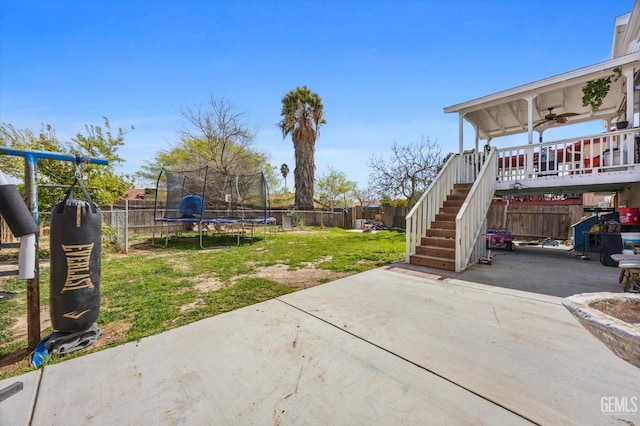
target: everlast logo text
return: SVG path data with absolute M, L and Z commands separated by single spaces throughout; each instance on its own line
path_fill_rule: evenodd
M 90 258 L 94 243 L 89 244 L 77 245 L 61 245 L 65 253 L 67 262 L 67 276 L 63 287 L 62 292 L 76 290 L 86 288 L 94 288 L 93 283 L 91 282 L 89 270 Z

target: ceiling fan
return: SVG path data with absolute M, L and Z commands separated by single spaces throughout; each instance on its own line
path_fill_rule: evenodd
M 535 124 L 534 128 L 547 124 L 563 124 L 567 122 L 567 117 L 575 116 L 580 114 L 570 112 L 561 114 L 557 114 L 553 113 L 554 106 L 553 107 L 548 108 L 549 113 L 544 116 L 544 119 Z

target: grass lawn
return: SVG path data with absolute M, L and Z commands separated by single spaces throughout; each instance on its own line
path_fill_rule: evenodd
M 200 249 L 195 235 L 169 241 L 168 248 L 152 246 L 149 240 L 139 240 L 133 244 L 128 255 L 103 253 L 101 276 L 101 290 L 100 313 L 97 323 L 103 334 L 94 345 L 66 356 L 66 359 L 139 339 L 212 316 L 277 297 L 284 294 L 328 282 L 345 276 L 379 267 L 403 258 L 405 246 L 405 233 L 393 231 L 364 233 L 334 228 L 307 228 L 257 239 L 251 244 L 246 242 L 237 248 L 235 238 L 212 236 L 205 241 L 205 245 L 223 245 L 220 249 Z M 14 298 L 0 300 L 0 380 L 29 371 L 29 356 L 26 352 L 26 287 L 25 280 L 0 279 L 0 291 L 18 293 Z M 40 274 L 42 338 L 52 333 L 49 317 L 49 268 L 42 265 Z M 59 362 L 53 356 L 48 363 Z

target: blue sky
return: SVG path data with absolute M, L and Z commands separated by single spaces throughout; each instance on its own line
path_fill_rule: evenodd
M 536 0 L 344 1 L 68 0 L 1 0 L 0 5 L 0 122 L 38 131 L 42 124 L 51 124 L 62 142 L 84 129 L 85 124 L 102 125 L 102 116 L 108 117 L 113 127 L 136 128 L 125 137 L 125 146 L 118 152 L 127 160 L 117 171 L 131 174 L 160 150 L 171 148 L 187 124 L 181 114 L 187 107 L 205 104 L 211 95 L 223 99 L 245 114 L 246 124 L 257 131 L 254 148 L 268 154 L 270 162 L 278 168 L 283 163 L 295 167 L 291 138 L 284 140 L 277 126 L 283 94 L 303 84 L 323 98 L 326 122 L 316 143 L 316 175 L 324 175 L 332 167 L 365 187 L 368 180 L 367 160 L 374 154 L 388 159 L 393 142 L 404 145 L 426 138 L 437 141 L 444 153 L 457 150 L 457 116 L 443 113 L 445 107 L 609 59 L 615 17 L 631 11 L 633 0 Z M 466 131 L 467 145 L 473 147 L 473 135 Z M 545 133 L 545 140 L 554 140 L 551 129 Z

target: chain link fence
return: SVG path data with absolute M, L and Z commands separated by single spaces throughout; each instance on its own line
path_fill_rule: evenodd
M 127 253 L 129 240 L 134 235 L 151 236 L 154 232 L 155 216 L 162 217 L 163 212 L 160 208 L 156 211 L 151 203 L 129 202 L 125 200 L 118 204 L 100 207 L 102 218 L 102 238 L 103 244 L 112 244 L 116 250 Z M 287 210 L 271 210 L 270 216 L 276 218 L 276 226 L 282 227 L 283 223 L 290 224 L 293 228 L 304 226 L 317 226 L 351 228 L 354 226 L 355 220 L 351 209 L 336 211 L 309 211 Z M 51 217 L 51 212 L 40 212 L 38 216 L 41 237 L 48 237 Z M 0 243 L 18 242 L 19 240 L 13 236 L 3 220 L 0 216 Z M 188 229 L 190 225 L 174 224 L 169 232 L 179 231 Z

